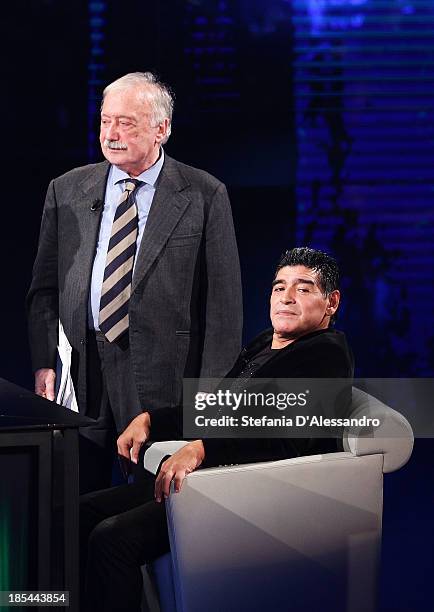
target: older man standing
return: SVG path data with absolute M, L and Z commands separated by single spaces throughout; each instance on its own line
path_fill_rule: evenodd
M 229 369 L 239 349 L 242 315 L 239 262 L 229 201 L 223 184 L 205 172 L 182 164 L 167 156 L 162 147 L 170 136 L 173 102 L 171 91 L 150 72 L 128 74 L 105 87 L 101 110 L 100 144 L 107 161 L 74 169 L 50 183 L 44 209 L 38 250 L 27 300 L 31 347 L 36 393 L 54 400 L 59 320 L 71 346 L 71 372 L 80 412 L 97 419 L 96 425 L 82 432 L 80 455 L 82 492 L 109 486 L 116 437 L 142 409 L 175 406 L 181 402 L 182 377 L 211 377 L 223 375 Z

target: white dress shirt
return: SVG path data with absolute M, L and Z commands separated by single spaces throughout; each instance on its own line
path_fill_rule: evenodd
M 106 187 L 104 204 L 92 273 L 89 300 L 89 325 L 91 329 L 99 330 L 99 310 L 103 280 L 107 254 L 115 212 L 125 187 L 125 181 L 131 179 L 127 173 L 112 165 L 110 168 Z M 135 195 L 138 211 L 138 233 L 134 266 L 136 261 L 147 220 L 156 189 L 156 183 L 164 162 L 164 152 L 161 148 L 161 155 L 155 164 L 135 178 L 145 183 L 137 190 Z

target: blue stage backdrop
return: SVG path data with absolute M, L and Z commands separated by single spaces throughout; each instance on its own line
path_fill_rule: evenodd
M 294 64 L 295 106 L 297 117 L 297 242 L 330 250 L 338 256 L 342 266 L 344 298 L 341 321 L 352 337 L 360 373 L 373 376 L 431 376 L 434 364 L 434 243 L 433 239 L 434 221 L 434 3 L 424 1 L 380 0 L 313 0 L 294 3 L 295 60 Z
M 4 93 L 0 100 L 3 112 L 3 146 L 4 205 L 2 209 L 2 342 L 1 377 L 32 387 L 23 302 L 29 284 L 46 187 L 51 179 L 76 166 L 102 159 L 98 142 L 99 106 L 103 85 L 129 71 L 154 70 L 175 89 L 177 97 L 173 133 L 166 150 L 172 156 L 213 173 L 229 185 L 242 263 L 245 304 L 245 340 L 268 324 L 267 301 L 274 263 L 283 249 L 304 244 L 325 249 L 337 255 L 343 272 L 343 301 L 338 326 L 346 332 L 353 347 L 359 376 L 432 376 L 434 361 L 434 239 L 434 1 L 426 0 L 162 0 L 158 2 L 96 0 L 76 3 L 29 0 L 2 5 Z M 433 440 L 418 440 L 409 466 L 385 479 L 382 597 L 381 612 L 409 612 L 432 609 L 434 474 L 432 467 Z M 0 542 L 5 541 L 7 512 L 0 515 Z

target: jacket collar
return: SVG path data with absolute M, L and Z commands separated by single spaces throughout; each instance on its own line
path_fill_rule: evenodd
M 248 360 L 268 345 L 271 345 L 273 334 L 273 328 L 270 327 L 259 334 L 242 350 L 241 356 Z M 294 346 L 304 342 L 314 337 L 325 334 L 335 333 L 334 327 L 313 331 L 298 338 L 293 342 L 275 352 L 278 354 L 292 350 Z

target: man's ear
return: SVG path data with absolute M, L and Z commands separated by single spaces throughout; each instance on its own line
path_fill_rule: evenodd
M 161 143 L 164 138 L 166 137 L 169 124 L 169 120 L 166 118 L 165 120 L 158 125 L 158 130 L 156 134 L 155 140 L 157 144 Z
M 330 317 L 334 315 L 338 308 L 340 300 L 340 294 L 339 290 L 333 290 L 328 296 L 328 304 L 326 308 L 326 314 L 330 316 Z

